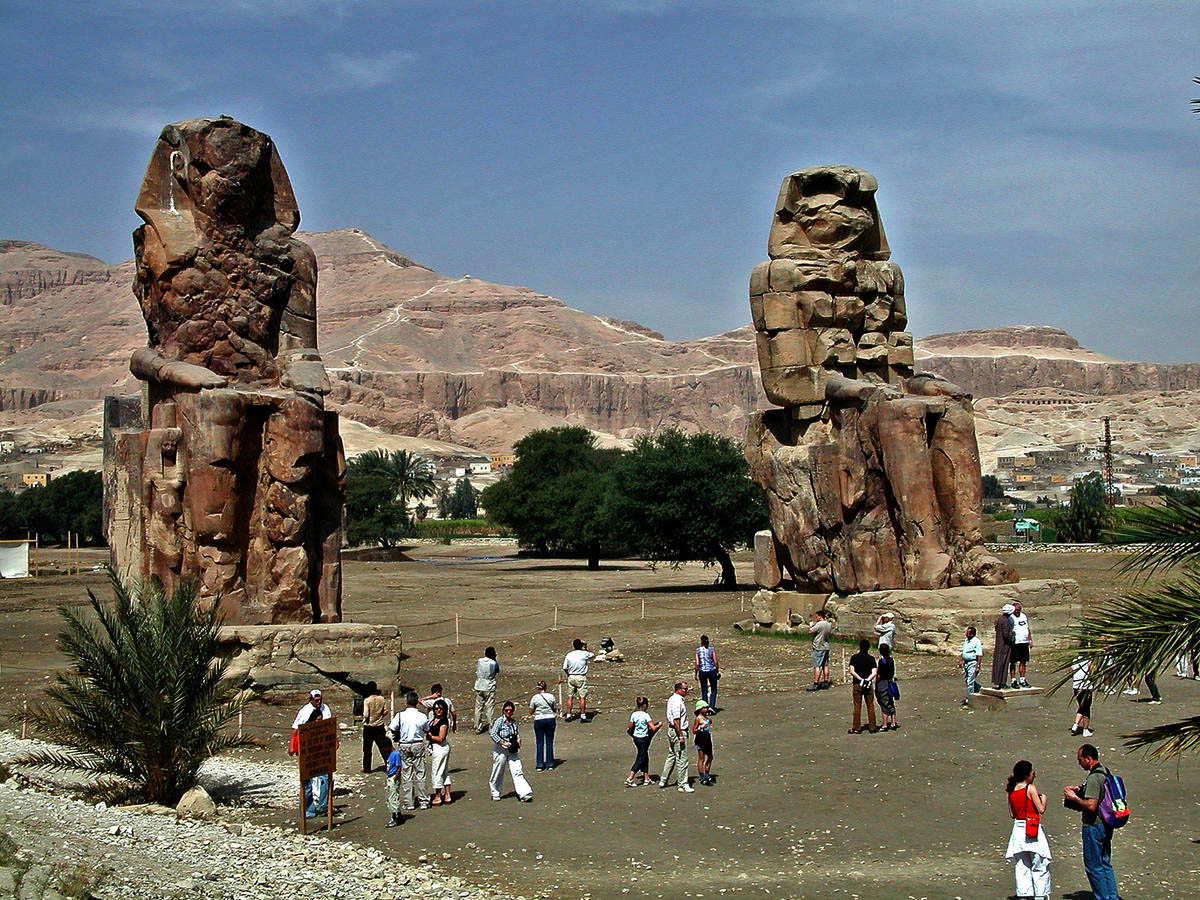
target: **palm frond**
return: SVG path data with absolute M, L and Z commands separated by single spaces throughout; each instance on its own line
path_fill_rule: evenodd
M 1167 759 L 1200 749 L 1200 717 L 1192 717 L 1178 721 L 1137 731 L 1123 736 L 1127 747 L 1137 750 L 1146 750 L 1151 758 Z
M 1090 662 L 1089 680 L 1097 690 L 1120 688 L 1162 668 L 1180 655 L 1194 653 L 1200 649 L 1200 570 L 1189 568 L 1173 581 L 1126 593 L 1088 608 L 1077 626 L 1070 632 L 1076 643 L 1084 646 L 1073 654 Z M 1070 678 L 1070 660 L 1063 659 L 1058 667 L 1060 675 L 1051 690 L 1061 688 Z
M 1134 511 L 1122 526 L 1113 531 L 1114 541 L 1123 544 L 1137 543 L 1146 545 L 1133 553 L 1118 566 L 1120 572 L 1134 572 L 1149 575 L 1167 568 L 1200 560 L 1200 507 L 1189 506 L 1173 498 L 1166 498 L 1166 506 Z

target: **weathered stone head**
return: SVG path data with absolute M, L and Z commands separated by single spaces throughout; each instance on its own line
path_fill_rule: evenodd
M 890 256 L 875 200 L 877 182 L 873 176 L 862 170 L 846 166 L 817 166 L 794 172 L 784 179 L 776 206 L 776 211 L 769 237 L 769 255 L 772 259 L 801 258 L 837 253 L 851 254 L 869 260 L 887 260 Z
M 151 156 L 135 208 L 146 224 L 133 232 L 137 270 L 134 288 L 146 319 L 150 343 L 164 358 L 200 366 L 241 382 L 275 381 L 281 376 L 275 358 L 282 348 L 315 347 L 315 258 L 307 246 L 291 238 L 300 218 L 292 187 L 271 137 L 227 117 L 186 120 L 165 127 Z

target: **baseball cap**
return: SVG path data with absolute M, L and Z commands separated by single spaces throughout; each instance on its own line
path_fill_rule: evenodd
M 323 696 L 321 691 L 317 689 L 313 689 L 315 690 L 310 691 L 310 698 L 319 698 Z
M 1006 604 L 1001 609 L 1002 613 L 1009 614 L 1013 613 L 1015 611 L 1015 607 L 1011 604 Z

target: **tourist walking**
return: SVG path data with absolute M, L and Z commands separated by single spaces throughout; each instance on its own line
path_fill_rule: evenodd
M 1073 695 L 1077 708 L 1073 723 L 1069 731 L 1070 735 L 1089 737 L 1094 733 L 1090 728 L 1090 717 L 1093 695 L 1093 688 L 1090 678 L 1090 672 L 1091 662 L 1089 658 L 1081 654 L 1075 657 L 1071 664 L 1071 675 Z
M 1112 830 L 1099 815 L 1099 806 L 1104 794 L 1108 771 L 1100 762 L 1099 752 L 1094 745 L 1084 744 L 1077 750 L 1077 762 L 1088 774 L 1082 786 L 1064 786 L 1064 805 L 1081 812 L 1081 839 L 1084 868 L 1095 900 L 1119 900 L 1115 874 L 1111 861 L 1111 844 Z
M 636 755 L 625 783 L 627 787 L 650 785 L 648 750 L 653 736 L 661 726 L 653 721 L 648 711 L 649 701 L 646 696 L 638 696 L 635 700 L 635 709 L 631 714 L 626 732 L 631 736 L 636 748 Z M 640 784 L 635 778 L 640 772 L 641 778 Z
M 813 635 L 811 649 L 811 662 L 813 669 L 813 685 L 805 690 L 811 692 L 830 688 L 829 669 L 829 638 L 834 626 L 828 619 L 828 613 L 824 608 L 815 612 L 815 618 L 813 622 L 808 623 L 809 632 Z
M 576 717 L 585 722 L 587 718 L 586 708 L 588 691 L 587 682 L 589 663 L 595 656 L 587 650 L 587 643 L 576 637 L 573 641 L 573 649 L 565 655 L 562 667 L 564 678 L 568 686 L 567 708 L 563 715 L 565 721 L 573 721 Z M 579 712 L 577 717 L 574 713 L 575 698 L 579 698 Z
M 403 762 L 401 752 L 397 749 L 393 749 L 389 754 L 386 765 L 386 802 L 389 813 L 389 820 L 386 827 L 394 827 L 400 825 L 402 821 L 402 806 L 401 802 Z
M 694 656 L 694 671 L 700 687 L 701 698 L 708 703 L 714 713 L 718 710 L 717 703 L 718 681 L 720 677 L 719 660 L 715 649 L 711 646 L 709 636 L 703 633 L 700 637 L 700 645 L 696 648 Z
M 1036 774 L 1031 763 L 1025 759 L 1016 763 L 1006 785 L 1008 803 L 1013 822 L 1006 851 L 1006 860 L 1015 866 L 1016 897 L 1048 900 L 1051 889 L 1050 865 L 1051 853 L 1046 835 L 1040 821 L 1046 810 L 1046 797 L 1035 788 L 1034 782 Z
M 691 724 L 691 730 L 695 747 L 697 751 L 698 773 L 698 782 L 703 785 L 710 786 L 716 784 L 711 775 L 711 764 L 713 757 L 713 749 L 711 732 L 713 721 L 711 708 L 704 700 L 697 700 L 695 706 L 695 715 Z
M 1013 627 L 1011 617 L 1014 607 L 1010 604 L 1005 604 L 1002 608 L 994 623 L 995 633 L 995 645 L 991 675 L 991 684 L 993 688 L 1002 689 L 1009 686 L 1008 680 L 1010 661 L 1012 656 L 1013 640 Z
M 1013 604 L 1013 612 L 1011 616 L 1013 634 L 1012 657 L 1010 664 L 1011 688 L 1026 688 L 1030 687 L 1026 674 L 1032 647 L 1032 636 L 1028 617 L 1023 611 L 1022 604 L 1018 601 Z
M 493 751 L 489 782 L 492 801 L 500 801 L 505 767 L 508 768 L 514 788 L 520 801 L 531 802 L 533 794 L 530 785 L 524 776 L 521 762 L 518 756 L 520 745 L 518 722 L 515 718 L 515 704 L 510 700 L 503 703 L 501 716 L 495 720 L 490 729 L 490 735 L 493 741 Z
M 451 792 L 451 780 L 449 772 L 449 759 L 451 750 L 450 735 L 452 729 L 450 721 L 450 709 L 447 699 L 437 699 L 430 712 L 427 736 L 429 747 L 432 789 L 431 806 L 453 803 Z
M 289 755 L 295 755 L 299 752 L 298 737 L 298 730 L 300 726 L 319 719 L 328 719 L 333 717 L 329 707 L 323 703 L 322 691 L 314 689 L 310 691 L 309 702 L 299 708 L 291 727 L 291 735 L 289 745 Z M 306 816 L 310 818 L 325 815 L 328 809 L 329 797 L 329 775 L 320 775 L 304 783 L 303 805 Z
M 973 626 L 967 626 L 960 654 L 959 666 L 963 669 L 965 692 L 962 702 L 962 706 L 968 706 L 970 696 L 979 692 L 978 674 L 984 652 L 983 646 L 977 635 L 977 629 Z
M 531 714 L 536 746 L 535 767 L 537 771 L 550 770 L 555 766 L 554 740 L 558 710 L 558 705 L 555 695 L 549 691 L 546 681 L 537 681 L 537 692 L 529 700 L 529 710 Z
M 887 731 L 899 729 L 896 713 L 896 701 L 899 697 L 899 689 L 895 673 L 895 661 L 889 645 L 883 644 L 879 647 L 880 657 L 876 666 L 875 693 L 882 715 L 882 730 Z
M 429 694 L 419 700 L 419 705 L 427 714 L 431 714 L 436 701 L 443 700 L 447 706 L 447 718 L 452 734 L 457 732 L 458 717 L 455 705 L 451 699 L 444 695 L 443 687 L 439 682 L 432 685 Z
M 476 661 L 476 678 L 474 684 L 475 697 L 474 720 L 476 733 L 481 734 L 488 730 L 494 715 L 494 701 L 500 667 L 496 659 L 495 647 L 488 646 L 484 651 L 484 655 Z
M 430 720 L 418 707 L 418 697 L 414 691 L 409 691 L 405 696 L 406 708 L 394 716 L 389 729 L 402 757 L 403 764 L 402 787 L 402 801 L 404 810 L 427 809 L 431 806 L 428 785 L 427 765 L 429 758 L 427 735 Z
M 852 724 L 848 733 L 857 734 L 862 733 L 861 720 L 861 708 L 864 700 L 867 708 L 869 731 L 874 734 L 877 730 L 873 688 L 877 672 L 876 659 L 869 653 L 870 645 L 866 639 L 859 639 L 859 652 L 851 656 L 847 664 L 846 673 L 851 684 L 853 708 Z
M 689 718 L 684 700 L 690 688 L 686 682 L 676 682 L 672 694 L 666 703 L 666 726 L 668 730 L 668 748 L 659 783 L 660 790 L 668 787 L 673 775 L 680 792 L 690 793 L 695 791 L 690 785 L 688 775 L 687 735 L 689 730 Z
M 393 748 L 386 734 L 387 717 L 388 713 L 387 704 L 376 682 L 372 681 L 367 684 L 367 694 L 363 704 L 362 749 L 362 771 L 369 774 L 372 770 L 372 750 L 377 748 L 385 764 Z
M 874 626 L 874 630 L 877 635 L 877 646 L 881 648 L 884 644 L 890 647 L 895 647 L 895 639 L 896 626 L 894 613 L 888 611 L 881 614 L 878 618 Z

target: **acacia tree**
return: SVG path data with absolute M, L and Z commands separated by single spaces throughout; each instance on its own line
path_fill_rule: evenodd
M 480 500 L 492 520 L 513 530 L 521 544 L 543 554 L 557 553 L 567 556 L 586 556 L 590 568 L 598 568 L 600 556 L 619 553 L 601 519 L 610 472 L 621 451 L 597 449 L 594 433 L 583 427 L 569 426 L 532 432 L 514 445 L 516 460 L 509 474 L 483 491 Z
M 676 564 L 693 559 L 720 566 L 720 583 L 733 588 L 737 582 L 730 552 L 736 545 L 751 543 L 755 532 L 770 525 L 763 494 L 753 483 L 740 445 L 728 438 L 706 433 L 687 435 L 674 428 L 639 439 L 617 464 L 605 508 L 604 520 L 621 541 L 646 559 Z

